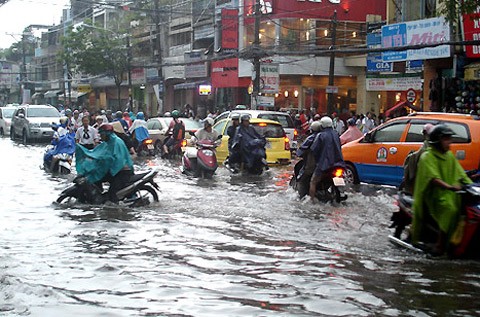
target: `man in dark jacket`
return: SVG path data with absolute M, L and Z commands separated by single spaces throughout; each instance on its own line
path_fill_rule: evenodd
M 322 129 L 321 133 L 318 133 L 311 147 L 311 150 L 314 155 L 316 162 L 315 170 L 311 179 L 310 184 L 309 194 L 312 200 L 315 198 L 317 185 L 327 171 L 328 171 L 335 166 L 344 166 L 344 163 L 339 136 L 337 132 L 333 128 L 333 120 L 326 116 L 319 120 L 323 128 Z

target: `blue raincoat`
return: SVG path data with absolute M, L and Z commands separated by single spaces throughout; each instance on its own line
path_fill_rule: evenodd
M 52 141 L 53 148 L 45 153 L 44 156 L 44 160 L 45 162 L 49 162 L 51 161 L 53 156 L 59 154 L 63 154 L 65 153 L 69 155 L 73 156 L 75 152 L 75 135 L 70 133 L 68 133 L 58 138 L 58 140 Z
M 241 157 L 243 161 L 247 166 L 248 168 L 252 168 L 258 157 L 265 159 L 266 157 L 265 147 L 266 143 L 266 139 L 263 137 L 251 126 L 246 127 L 240 124 L 237 128 L 232 147 L 233 153 L 234 158 Z
M 109 140 L 103 142 L 93 149 L 89 150 L 83 146 L 77 145 L 75 153 L 76 157 L 76 165 L 77 173 L 86 177 L 89 183 L 94 183 L 102 180 L 108 173 L 113 176 L 114 176 L 126 166 L 133 170 L 133 162 L 129 152 L 123 141 L 113 133 L 109 133 Z
M 316 162 L 316 167 L 313 175 L 319 176 L 331 168 L 335 166 L 345 166 L 343 158 L 339 136 L 337 132 L 331 128 L 325 128 L 324 130 L 317 134 L 315 140 L 311 146 L 311 150 L 314 155 Z

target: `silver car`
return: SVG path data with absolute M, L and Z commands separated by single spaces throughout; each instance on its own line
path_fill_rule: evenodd
M 32 140 L 44 140 L 51 139 L 53 135 L 52 123 L 59 124 L 60 113 L 55 107 L 47 105 L 20 105 L 13 114 L 10 132 L 10 136 L 12 140 L 20 136 L 24 144 Z
M 3 107 L 0 107 L 0 137 L 11 134 L 10 133 L 11 119 L 17 107 L 11 106 L 7 106 Z

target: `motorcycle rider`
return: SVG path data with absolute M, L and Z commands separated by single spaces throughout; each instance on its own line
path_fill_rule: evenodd
M 80 144 L 88 149 L 92 149 L 99 143 L 100 139 L 97 129 L 96 129 L 89 125 L 90 120 L 88 116 L 84 116 L 83 118 L 82 116 L 82 126 L 80 126 L 77 130 L 75 137 L 76 143 Z
M 314 141 L 317 135 L 321 130 L 322 126 L 320 121 L 313 121 L 310 126 L 310 134 L 307 138 L 297 150 L 296 155 L 304 160 L 304 164 L 302 168 L 299 172 L 297 176 L 298 187 L 298 191 L 301 199 L 309 192 L 309 184 L 312 176 L 315 169 L 316 163 L 314 155 L 311 151 L 310 148 Z
M 238 167 L 237 167 L 240 162 L 238 161 L 238 157 L 234 157 L 236 156 L 231 154 L 233 154 L 233 150 L 232 149 L 233 143 L 237 129 L 237 128 L 240 124 L 240 114 L 236 113 L 232 114 L 231 119 L 232 125 L 229 126 L 227 130 L 227 135 L 229 136 L 228 143 L 228 149 L 229 155 L 227 159 L 227 163 L 231 166 L 234 171 L 238 171 Z
M 168 155 L 170 149 L 182 142 L 185 137 L 185 125 L 180 118 L 180 112 L 177 110 L 173 110 L 170 116 L 174 119 L 170 123 L 168 128 L 165 134 L 168 138 L 163 146 L 164 155 Z
M 116 192 L 124 186 L 129 180 L 133 174 L 133 162 L 129 152 L 125 144 L 115 133 L 111 124 L 106 123 L 100 126 L 98 130 L 101 138 L 103 142 L 92 150 L 89 150 L 81 146 L 77 146 L 75 153 L 77 159 L 76 164 L 77 174 L 86 177 L 87 182 L 91 184 L 100 184 L 103 182 L 109 182 L 110 186 L 108 192 L 109 201 L 117 202 Z
M 209 140 L 213 142 L 219 141 L 218 138 L 219 135 L 217 131 L 213 129 L 214 121 L 212 118 L 208 117 L 203 120 L 204 126 L 204 128 L 199 129 L 195 134 L 194 139 L 193 137 L 193 142 L 195 142 L 203 140 Z
M 138 153 L 138 150 L 144 140 L 150 138 L 150 137 L 145 119 L 144 114 L 143 112 L 138 112 L 135 119 L 132 124 L 128 131 L 129 131 L 130 135 L 132 135 L 133 141 Z
M 439 231 L 436 244 L 432 251 L 437 255 L 442 255 L 446 250 L 449 239 L 454 232 L 460 216 L 461 198 L 456 192 L 462 188 L 462 184 L 468 184 L 472 183 L 450 149 L 454 132 L 446 124 L 438 124 L 431 131 L 428 142 L 430 146 L 421 156 L 418 163 L 417 174 L 415 182 L 414 193 L 413 213 L 411 238 L 413 243 L 417 243 L 422 239 L 422 235 L 427 215 L 430 215 L 439 227 Z
M 265 151 L 266 139 L 257 132 L 250 124 L 250 115 L 246 114 L 243 114 L 240 119 L 241 123 L 237 128 L 232 146 L 232 155 L 236 161 L 246 163 L 247 167 L 250 168 L 254 165 L 254 159 L 256 155 L 260 155 L 262 158 L 262 162 L 267 169 L 266 155 Z
M 126 120 L 123 118 L 123 114 L 121 111 L 117 111 L 115 114 L 115 117 L 112 122 L 114 122 L 119 121 L 122 126 L 125 133 L 128 134 L 129 128 L 130 127 Z
M 44 154 L 44 165 L 52 171 L 54 171 L 55 166 L 60 159 L 57 155 L 63 154 L 67 154 L 73 156 L 75 149 L 75 140 L 72 134 L 69 133 L 67 128 L 68 118 L 63 116 L 60 120 L 60 124 L 52 126 L 55 131 L 51 143 L 52 147 Z
M 342 155 L 339 135 L 333 128 L 333 122 L 331 118 L 327 116 L 323 116 L 320 120 L 322 131 L 318 133 L 313 143 L 310 148 L 315 158 L 316 164 L 310 183 L 309 194 L 313 202 L 316 195 L 316 190 L 318 182 L 320 181 L 326 172 L 336 165 L 344 165 L 343 155 Z
M 356 123 L 356 119 L 352 118 L 347 121 L 348 127 L 346 131 L 342 134 L 340 136 L 341 145 L 345 144 L 354 140 L 356 140 L 362 137 L 364 135 L 363 134 L 357 126 Z
M 408 154 L 403 165 L 404 169 L 404 173 L 403 182 L 399 188 L 408 194 L 413 195 L 417 168 L 418 162 L 422 154 L 425 152 L 429 145 L 428 141 L 429 135 L 434 127 L 434 124 L 428 123 L 423 126 L 422 132 L 424 140 L 423 144 L 421 148 Z

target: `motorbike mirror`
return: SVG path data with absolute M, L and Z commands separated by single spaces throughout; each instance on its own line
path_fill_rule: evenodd
M 220 139 L 218 140 L 222 139 L 222 135 L 219 135 L 217 139 Z

